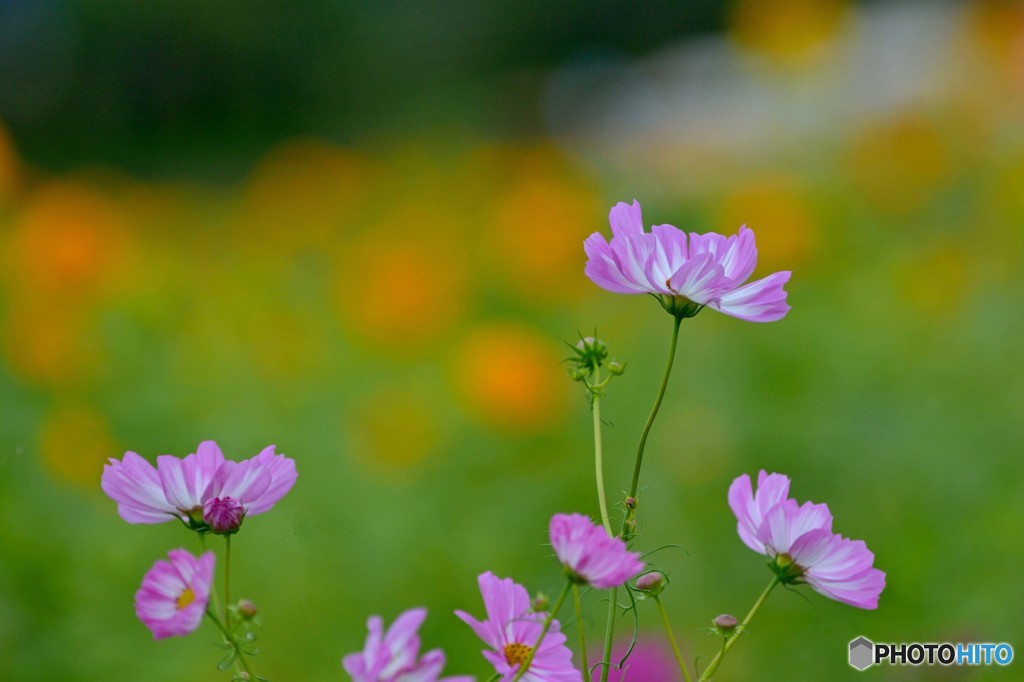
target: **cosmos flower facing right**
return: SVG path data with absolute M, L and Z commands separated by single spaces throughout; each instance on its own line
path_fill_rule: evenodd
M 753 232 L 743 225 L 737 235 L 727 237 L 714 233 L 687 233 L 671 225 L 656 225 L 645 233 L 640 204 L 634 200 L 633 204 L 618 203 L 610 211 L 609 219 L 613 236 L 610 242 L 598 231 L 583 242 L 587 260 L 584 273 L 598 286 L 615 293 L 655 295 L 667 311 L 680 318 L 691 317 L 707 306 L 734 317 L 753 322 L 779 321 L 789 310 L 784 284 L 790 279 L 791 271 L 781 271 L 744 285 L 756 266 L 757 254 Z

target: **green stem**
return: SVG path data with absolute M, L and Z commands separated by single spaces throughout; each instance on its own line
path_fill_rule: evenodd
M 580 649 L 582 665 L 582 669 L 587 675 L 588 665 L 588 661 L 586 647 L 586 642 L 584 626 L 582 616 L 581 605 L 578 585 L 573 582 L 572 588 L 576 617 L 580 639 Z
M 540 634 L 534 645 L 531 649 L 527 657 L 520 666 L 512 682 L 518 682 L 530 667 L 535 654 L 540 647 L 555 617 L 562 606 L 573 584 L 572 582 L 567 580 L 566 584 L 545 620 Z
M 654 599 L 657 605 L 670 643 L 683 676 L 687 682 L 691 682 L 691 678 L 673 633 L 667 613 L 659 597 L 655 595 Z
M 635 497 L 637 492 L 644 451 L 650 430 L 660 409 L 666 390 L 674 361 L 681 322 L 682 318 L 674 317 L 674 323 L 666 367 L 659 389 L 656 400 L 642 432 L 637 451 L 632 480 L 629 492 L 629 497 Z
M 606 624 L 606 629 L 603 654 L 601 668 L 600 682 L 607 682 L 609 677 L 611 666 L 611 653 L 613 641 L 614 630 L 617 602 L 617 588 L 612 588 L 610 592 L 610 597 L 609 606 Z
M 638 490 L 644 451 L 649 433 L 659 411 L 663 400 L 674 363 L 682 317 L 674 317 L 672 335 L 665 369 L 654 405 L 642 431 L 638 446 L 629 493 L 629 498 L 635 498 Z M 605 640 L 604 644 L 603 667 L 601 678 L 601 682 L 607 682 L 610 669 L 611 649 L 614 637 L 614 625 L 616 601 L 616 590 L 612 589 Z M 635 515 L 635 505 L 627 511 L 623 521 L 620 535 L 628 542 L 631 534 L 630 525 Z
M 750 622 L 765 601 L 770 592 L 780 583 L 780 579 L 776 576 L 762 593 L 748 613 L 733 635 L 729 637 L 722 648 L 705 670 L 697 682 L 705 682 L 710 679 L 714 675 L 722 660 L 735 643 L 747 628 Z
M 235 663 L 240 666 L 248 676 L 250 680 L 257 680 L 256 676 L 248 664 L 241 646 L 212 610 L 207 609 L 207 614 L 215 623 L 222 633 L 226 641 L 234 648 L 235 654 Z
M 224 535 L 226 544 L 225 549 L 224 589 L 225 587 L 224 602 L 224 617 L 225 627 L 230 629 L 230 570 L 231 548 L 231 534 Z
M 606 497 L 603 473 L 603 458 L 600 405 L 600 396 L 595 391 L 592 395 L 592 404 L 594 439 L 596 482 L 600 512 L 603 525 L 608 535 L 613 536 Z

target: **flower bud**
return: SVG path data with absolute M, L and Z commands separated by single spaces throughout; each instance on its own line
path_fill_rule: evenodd
M 251 601 L 247 599 L 243 599 L 238 602 L 237 609 L 238 614 L 243 618 L 247 620 L 250 620 L 256 616 L 258 612 L 255 604 Z
M 608 363 L 607 368 L 612 375 L 619 376 L 623 374 L 625 370 L 625 365 L 617 361 L 612 361 Z
M 568 368 L 567 373 L 570 379 L 576 382 L 583 381 L 586 377 L 586 373 L 578 367 L 573 367 Z
M 607 345 L 602 341 L 593 337 L 584 337 L 575 345 L 576 358 L 573 358 L 581 370 L 588 371 L 592 371 L 596 370 L 603 365 L 608 356 L 608 352 Z
M 733 616 L 729 614 L 721 614 L 714 619 L 713 622 L 715 630 L 720 634 L 727 637 L 732 635 L 735 631 L 739 621 Z
M 230 534 L 236 532 L 240 526 L 246 512 L 240 502 L 230 497 L 220 498 L 216 497 L 208 500 L 203 506 L 203 519 L 213 532 L 220 534 Z
M 787 584 L 802 582 L 801 578 L 806 569 L 798 564 L 793 560 L 792 556 L 787 553 L 782 553 L 777 555 L 769 562 L 769 566 L 776 574 L 782 583 Z
M 626 509 L 632 511 L 636 509 L 638 504 L 637 498 L 632 496 L 628 496 L 625 500 L 625 505 Z
M 652 596 L 658 596 L 664 589 L 666 585 L 664 574 L 659 571 L 653 571 L 640 576 L 635 583 L 637 589 Z
M 532 602 L 531 609 L 535 612 L 544 612 L 549 608 L 550 600 L 546 594 L 542 592 L 538 592 Z

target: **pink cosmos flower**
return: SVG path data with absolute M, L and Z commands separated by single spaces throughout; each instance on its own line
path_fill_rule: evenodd
M 826 597 L 864 609 L 876 609 L 880 594 L 885 586 L 885 573 L 873 567 L 874 557 L 863 541 L 848 539 L 832 532 L 832 516 L 827 505 L 808 502 L 801 505 L 788 497 L 789 479 L 781 474 L 767 474 L 763 470 L 759 473 L 758 490 L 754 494 L 749 476 L 744 473 L 731 484 L 728 497 L 730 506 L 738 521 L 737 528 L 740 537 L 748 547 L 773 559 L 771 566 L 783 583 L 806 583 Z
M 417 608 L 402 613 L 384 633 L 382 619 L 378 616 L 370 616 L 367 626 L 369 632 L 362 652 L 350 654 L 343 658 L 342 665 L 354 682 L 473 682 L 473 678 L 465 676 L 440 678 L 446 658 L 440 649 L 431 650 L 417 660 L 421 643 L 417 632 L 427 615 L 426 609 Z
M 638 554 L 627 551 L 626 543 L 618 538 L 609 537 L 603 527 L 596 525 L 586 516 L 579 514 L 555 514 L 550 521 L 549 532 L 552 545 L 560 562 L 564 565 L 573 580 L 601 589 L 607 589 L 620 586 L 643 569 L 644 565 L 638 558 Z
M 479 576 L 478 580 L 488 619 L 482 622 L 461 611 L 454 612 L 494 651 L 486 650 L 482 654 L 494 667 L 503 682 L 511 682 L 532 651 L 542 631 L 546 613 L 531 611 L 531 601 L 525 588 L 510 579 L 499 579 L 489 571 Z M 524 682 L 582 682 L 582 674 L 572 666 L 572 654 L 566 645 L 566 636 L 561 633 L 558 621 L 553 620 L 531 662 L 528 670 L 520 680 Z
M 135 594 L 135 609 L 138 617 L 152 632 L 155 639 L 186 635 L 198 627 L 208 605 L 214 569 L 214 552 L 207 552 L 198 559 L 182 548 L 168 551 L 170 561 L 158 560 L 144 577 L 140 588 Z
M 669 312 L 681 318 L 694 316 L 706 305 L 734 317 L 755 322 L 768 322 L 781 319 L 789 310 L 783 285 L 789 280 L 792 272 L 782 271 L 744 285 L 755 268 L 757 256 L 753 232 L 743 225 L 737 235 L 727 237 L 714 233 L 688 234 L 671 225 L 654 225 L 649 233 L 645 232 L 639 203 L 635 199 L 633 204 L 618 203 L 610 211 L 609 219 L 613 236 L 610 242 L 598 231 L 583 242 L 587 260 L 584 273 L 600 287 L 616 293 L 656 295 Z
M 156 468 L 135 452 L 127 452 L 122 461 L 112 459 L 104 468 L 101 485 L 105 493 L 118 503 L 118 511 L 122 518 L 131 523 L 159 523 L 177 518 L 194 528 L 204 528 L 204 505 L 218 498 L 221 511 L 241 505 L 244 516 L 266 512 L 290 490 L 297 477 L 294 459 L 275 454 L 275 446 L 269 446 L 256 456 L 241 462 L 227 461 L 214 441 L 203 441 L 196 452 L 183 458 L 166 455 L 158 456 Z

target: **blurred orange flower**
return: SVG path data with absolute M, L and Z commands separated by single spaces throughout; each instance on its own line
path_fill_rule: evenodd
M 335 276 L 335 288 L 340 314 L 348 330 L 357 338 L 372 341 L 376 348 L 415 354 L 437 340 L 461 318 L 468 304 L 468 285 L 470 276 L 464 235 L 460 234 L 453 219 L 440 206 L 424 203 L 401 206 L 387 215 L 371 229 L 353 238 L 339 256 Z
M 496 200 L 491 224 L 484 241 L 485 254 L 488 270 L 498 274 L 505 285 L 536 304 L 557 304 L 575 300 L 592 291 L 582 274 L 584 259 L 582 244 L 587 235 L 601 227 L 605 219 L 600 209 L 603 204 L 595 194 L 580 182 L 554 176 L 542 168 L 509 185 Z
M 558 352 L 558 343 L 530 329 L 511 323 L 495 323 L 475 329 L 457 345 L 454 373 L 456 387 L 464 407 L 487 424 L 502 429 L 522 431 L 540 431 L 556 423 L 565 413 L 568 383 L 565 379 Z
M 17 219 L 12 237 L 10 269 L 16 282 L 36 290 L 75 297 L 116 284 L 123 273 L 128 253 L 129 236 L 126 216 L 115 203 L 95 189 L 81 182 L 63 181 L 46 184 L 34 192 L 28 199 Z

